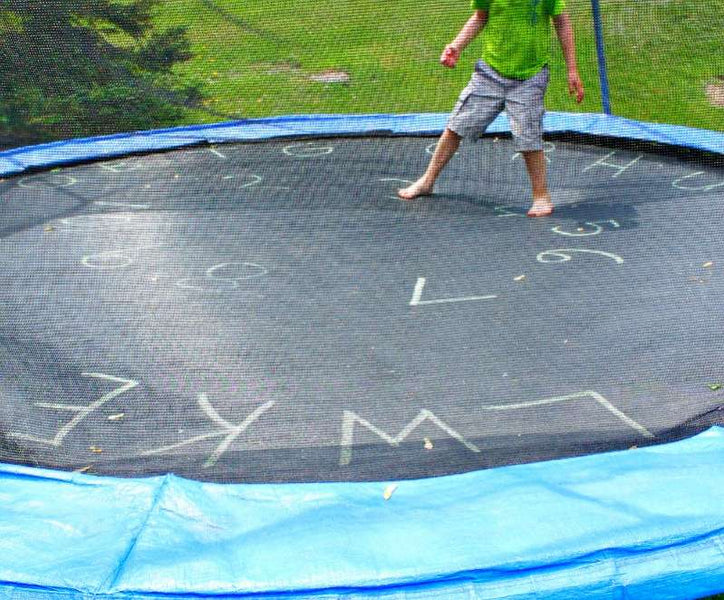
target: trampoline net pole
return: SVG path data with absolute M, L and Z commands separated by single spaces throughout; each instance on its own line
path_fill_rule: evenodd
M 595 36 L 600 86 L 603 112 L 608 115 L 612 114 L 610 99 L 610 95 L 607 68 L 601 11 L 600 4 L 600 0 L 592 0 L 593 19 Z

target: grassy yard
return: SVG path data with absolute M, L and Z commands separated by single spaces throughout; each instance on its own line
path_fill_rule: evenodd
M 163 4 L 156 17 L 161 26 L 182 25 L 188 27 L 196 57 L 181 68 L 178 74 L 201 82 L 207 97 L 205 108 L 189 115 L 189 122 L 214 122 L 227 119 L 303 113 L 380 113 L 449 112 L 480 50 L 474 41 L 453 72 L 436 63 L 444 45 L 451 40 L 470 14 L 467 0 L 441 0 L 437 2 L 360 0 L 349 3 L 327 0 L 302 3 L 262 0 L 177 0 Z M 724 131 L 724 107 L 715 105 L 706 94 L 724 83 L 724 55 L 721 34 L 724 29 L 724 4 L 701 0 L 602 0 L 614 114 L 649 121 L 674 123 Z M 567 95 L 564 66 L 559 48 L 554 42 L 553 76 L 547 102 L 550 110 L 600 112 L 601 106 L 590 2 L 586 0 L 567 0 L 576 30 L 579 64 L 587 89 L 587 100 L 579 107 Z M 351 76 L 348 84 L 315 83 L 309 77 L 329 70 L 342 71 Z

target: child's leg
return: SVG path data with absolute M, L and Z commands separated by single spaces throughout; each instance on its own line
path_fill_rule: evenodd
M 515 149 L 523 155 L 532 188 L 533 203 L 527 214 L 532 217 L 549 216 L 553 211 L 553 206 L 547 186 L 546 170 L 547 166 L 543 150 L 543 118 L 545 110 L 543 101 L 549 78 L 549 71 L 547 67 L 529 79 L 511 84 L 506 97 L 506 109 L 511 125 Z
M 429 195 L 432 193 L 435 181 L 445 166 L 456 152 L 460 144 L 461 136 L 451 130 L 447 127 L 439 139 L 433 155 L 423 176 L 411 185 L 398 191 L 398 196 L 403 199 L 408 200 L 421 196 Z
M 481 134 L 503 109 L 505 96 L 504 89 L 497 80 L 492 69 L 479 60 L 468 85 L 461 93 L 448 121 L 447 127 L 440 138 L 424 175 L 411 185 L 398 191 L 398 197 L 407 200 L 432 193 L 436 179 L 457 150 L 463 138 Z
M 531 182 L 533 199 L 533 205 L 528 212 L 528 216 L 546 216 L 551 214 L 553 210 L 553 205 L 547 188 L 546 165 L 546 159 L 542 150 L 522 152 L 525 162 L 527 171 Z

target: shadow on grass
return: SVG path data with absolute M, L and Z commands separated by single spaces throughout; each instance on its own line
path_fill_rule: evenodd
M 227 22 L 232 24 L 245 32 L 269 41 L 280 43 L 285 42 L 281 38 L 269 32 L 259 28 L 242 19 L 236 15 L 221 7 L 213 0 L 200 0 L 201 4 Z

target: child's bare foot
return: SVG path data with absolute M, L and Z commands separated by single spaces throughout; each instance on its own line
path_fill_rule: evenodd
M 532 217 L 544 217 L 553 214 L 554 206 L 549 196 L 543 196 L 535 199 L 531 207 L 527 213 L 527 216 Z
M 398 190 L 397 195 L 402 199 L 407 200 L 411 200 L 418 197 L 423 196 L 431 195 L 433 190 L 433 185 L 428 183 L 424 178 L 420 178 L 420 179 L 408 187 Z

